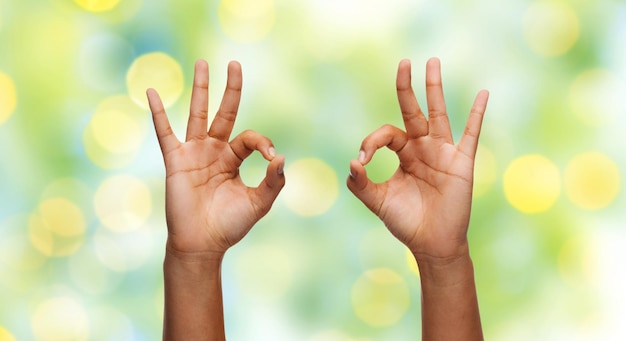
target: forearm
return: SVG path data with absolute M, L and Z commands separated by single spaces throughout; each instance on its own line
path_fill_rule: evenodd
M 423 341 L 436 340 L 483 340 L 474 276 L 473 264 L 468 252 L 462 256 L 451 260 L 435 260 L 416 257 L 420 271 L 420 277 L 422 289 L 422 337 Z
M 225 340 L 221 279 L 221 265 L 223 254 L 210 255 L 205 254 L 191 256 L 178 254 L 168 249 L 164 263 L 164 280 L 165 302 L 163 340 Z

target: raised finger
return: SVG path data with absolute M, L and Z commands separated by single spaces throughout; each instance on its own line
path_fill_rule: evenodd
M 427 62 L 426 71 L 426 94 L 428 106 L 428 117 L 429 135 L 436 138 L 442 138 L 448 143 L 453 143 L 452 136 L 443 93 L 440 66 L 440 61 L 436 58 L 432 58 Z
M 411 83 L 411 64 L 408 59 L 404 59 L 399 63 L 396 82 L 397 94 L 398 100 L 407 134 L 409 138 L 416 138 L 428 134 L 428 123 L 416 99 Z
M 237 113 L 241 97 L 242 81 L 242 76 L 241 65 L 237 62 L 231 61 L 228 66 L 228 72 L 227 83 L 220 107 L 210 127 L 208 134 L 210 136 L 226 142 L 229 138 L 233 128 Z
M 176 137 L 171 127 L 163 105 L 159 95 L 154 89 L 148 89 L 146 94 L 148 99 L 150 109 L 152 113 L 152 117 L 158 141 L 163 154 L 164 155 L 166 154 L 171 150 L 175 149 L 180 143 Z
M 190 111 L 186 135 L 186 139 L 187 141 L 194 138 L 205 138 L 207 133 L 208 99 L 208 65 L 206 61 L 202 60 L 198 60 L 195 65 L 195 69 L 191 99 Z
M 463 153 L 473 159 L 475 156 L 484 115 L 488 101 L 489 93 L 487 90 L 483 90 L 478 93 L 471 109 L 464 133 L 461 138 L 458 147 Z
M 246 158 L 255 150 L 260 152 L 267 161 L 272 160 L 275 156 L 275 151 L 272 143 L 270 139 L 252 130 L 246 130 L 237 136 L 230 142 L 230 146 L 234 153 L 242 162 Z
M 391 151 L 398 152 L 403 148 L 407 142 L 407 134 L 397 127 L 390 125 L 384 125 L 366 137 L 361 144 L 358 160 L 364 165 L 370 162 L 377 149 L 387 146 Z

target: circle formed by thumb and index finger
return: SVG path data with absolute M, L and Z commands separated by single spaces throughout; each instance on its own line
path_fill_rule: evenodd
M 407 144 L 407 134 L 402 130 L 392 125 L 386 124 L 381 127 L 366 137 L 362 142 L 359 156 L 359 160 L 362 164 L 366 164 L 370 161 L 377 150 L 385 146 L 395 152 L 399 151 Z

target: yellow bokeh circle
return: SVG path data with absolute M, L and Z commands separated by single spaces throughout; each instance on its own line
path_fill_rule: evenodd
M 4 327 L 0 326 L 0 341 L 14 341 L 16 340 L 14 336 L 6 329 Z
M 120 0 L 74 0 L 75 3 L 85 10 L 91 12 L 103 12 L 111 10 L 119 4 Z
M 592 152 L 577 155 L 568 164 L 564 174 L 566 194 L 574 204 L 584 209 L 595 210 L 603 208 L 609 205 L 619 193 L 621 181 L 619 168 L 613 160 L 604 154 Z
M 36 308 L 31 321 L 32 329 L 37 341 L 54 341 L 77 340 L 75 341 L 87 340 L 89 335 L 89 320 L 84 307 L 73 299 L 65 297 L 58 297 L 49 299 L 43 302 Z
M 96 213 L 102 224 L 110 230 L 116 232 L 127 232 L 136 230 L 142 226 L 149 216 L 152 210 L 152 203 L 150 190 L 146 184 L 140 180 L 130 175 L 118 175 L 109 178 L 102 182 L 95 194 L 94 199 L 94 204 Z
M 16 89 L 13 80 L 7 75 L 1 72 L 0 73 L 0 124 L 4 123 L 12 114 L 16 107 L 17 103 L 17 98 Z
M 592 126 L 597 126 L 609 123 L 626 113 L 626 100 L 624 95 L 626 92 L 626 86 L 620 78 L 609 71 L 604 69 L 592 69 L 584 72 L 577 76 L 570 88 L 568 97 L 571 110 L 575 113 L 578 118 L 585 123 Z
M 543 156 L 536 154 L 528 154 L 520 157 L 511 162 L 505 171 L 503 177 L 503 188 L 505 196 L 511 205 L 523 213 L 538 213 L 548 210 L 555 202 L 559 196 L 561 187 L 559 170 L 550 160 Z
M 46 199 L 41 202 L 36 212 L 29 217 L 29 238 L 33 246 L 44 255 L 57 257 L 66 256 L 74 253 L 83 243 L 86 224 L 83 213 L 79 207 L 69 200 L 59 197 Z
M 141 121 L 122 110 L 112 110 L 107 112 L 96 112 L 92 118 L 92 129 L 95 139 L 102 147 L 111 152 L 116 153 L 123 153 L 137 150 L 141 144 L 145 133 L 144 126 Z
M 286 206 L 298 214 L 304 216 L 315 216 L 323 214 L 330 209 L 337 199 L 338 195 L 338 179 L 336 173 L 328 164 L 321 160 L 316 158 L 304 158 L 296 161 L 285 170 L 285 175 L 288 180 L 281 196 L 285 202 Z
M 524 36 L 530 48 L 539 55 L 547 57 L 559 56 L 569 51 L 579 38 L 579 21 L 575 12 L 565 2 L 551 1 L 537 1 L 529 7 L 524 16 L 523 21 L 523 28 Z
M 100 103 L 95 110 L 83 134 L 83 143 L 88 158 L 97 165 L 105 169 L 118 168 L 128 165 L 136 156 L 147 134 L 149 115 L 128 96 L 122 95 L 107 98 Z
M 183 91 L 184 85 L 184 81 L 182 69 L 179 63 L 167 54 L 160 52 L 155 52 L 141 55 L 133 62 L 128 71 L 126 77 L 126 82 L 130 97 L 137 103 L 144 108 L 148 108 L 146 93 L 147 88 L 153 88 L 157 90 L 165 108 L 171 106 L 180 96 Z
M 271 30 L 274 25 L 275 17 L 274 0 L 221 0 L 218 11 L 220 23 L 225 33 L 231 38 L 240 42 L 254 42 L 263 39 Z
M 369 325 L 376 327 L 387 327 L 395 324 L 404 316 L 410 305 L 410 298 L 408 286 L 401 276 L 389 269 L 383 268 L 366 271 L 361 277 L 359 277 L 353 286 L 351 296 L 353 309 L 357 317 Z
M 95 110 L 83 134 L 83 142 L 86 153 L 90 160 L 99 166 L 106 169 L 119 168 L 128 165 L 136 156 L 147 134 L 149 115 L 128 96 L 124 95 L 108 97 L 100 103 Z

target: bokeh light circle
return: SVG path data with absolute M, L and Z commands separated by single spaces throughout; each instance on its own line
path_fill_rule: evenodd
M 0 341 L 16 341 L 15 337 L 6 329 L 4 327 L 0 326 Z
M 106 98 L 96 108 L 83 134 L 83 142 L 86 153 L 90 160 L 99 166 L 106 169 L 124 167 L 135 158 L 147 135 L 149 115 L 128 96 L 120 95 Z
M 116 153 L 122 153 L 132 151 L 138 149 L 142 141 L 143 134 L 141 132 L 144 126 L 137 120 L 130 116 L 125 111 L 111 111 L 106 113 L 96 112 L 92 119 L 92 130 L 96 141 L 107 150 Z
M 141 227 L 146 221 L 152 210 L 152 203 L 150 190 L 146 184 L 140 180 L 130 175 L 118 175 L 109 178 L 102 182 L 95 194 L 94 198 L 94 202 L 96 214 L 104 226 L 115 232 L 127 232 L 135 230 Z
M 275 19 L 274 0 L 221 0 L 218 11 L 220 23 L 225 33 L 231 38 L 237 41 L 246 43 L 258 41 L 264 38 L 271 30 L 274 25 Z
M 74 0 L 75 3 L 85 10 L 91 12 L 103 12 L 111 10 L 119 4 L 120 0 Z
M 86 227 L 86 222 L 82 210 L 75 204 L 69 200 L 60 197 L 44 199 L 40 204 L 36 213 L 32 214 L 29 219 L 29 234 L 30 240 L 34 247 L 44 255 L 57 257 L 66 256 L 74 253 L 82 244 Z
M 579 35 L 579 21 L 575 12 L 565 2 L 549 1 L 537 1 L 529 7 L 524 16 L 523 21 L 523 26 L 524 36 L 530 48 L 539 55 L 549 57 L 562 55 L 571 49 L 578 39 Z
M 569 91 L 569 103 L 571 109 L 581 121 L 592 126 L 597 126 L 609 123 L 626 113 L 626 86 L 622 80 L 608 70 L 600 69 L 592 69 L 584 72 L 577 76 L 573 82 Z
M 130 97 L 137 103 L 144 108 L 149 108 L 146 95 L 147 88 L 154 88 L 159 94 L 165 108 L 171 106 L 180 96 L 184 88 L 184 81 L 182 69 L 179 63 L 167 54 L 160 52 L 154 52 L 140 56 L 133 62 L 128 71 L 126 77 L 126 82 Z
M 512 161 L 504 172 L 503 179 L 503 189 L 506 197 L 510 204 L 521 212 L 530 214 L 542 212 L 548 210 L 555 202 L 559 196 L 561 187 L 559 170 L 551 161 L 542 155 L 534 154 L 528 154 L 520 157 Z
M 7 119 L 11 116 L 15 109 L 17 104 L 17 95 L 15 85 L 12 79 L 7 75 L 1 72 L 0 73 L 0 124 L 4 123 Z
M 338 179 L 336 173 L 328 164 L 321 160 L 316 158 L 305 158 L 296 161 L 285 170 L 285 175 L 288 180 L 281 196 L 285 202 L 286 206 L 298 214 L 304 216 L 316 216 L 324 213 L 331 208 L 337 199 L 338 195 Z
M 603 208 L 609 205 L 613 201 L 620 191 L 620 172 L 618 167 L 612 159 L 602 153 L 592 152 L 577 155 L 568 164 L 564 174 L 566 194 L 574 204 L 584 209 L 591 210 L 595 210 Z
M 383 268 L 376 268 L 368 271 L 358 278 L 353 286 L 351 296 L 353 309 L 357 317 L 369 325 L 376 327 L 387 327 L 395 324 L 404 316 L 410 305 L 410 298 L 408 286 L 401 276 L 389 269 Z
M 33 332 L 37 341 L 56 341 L 77 340 L 75 341 L 87 340 L 89 335 L 89 322 L 87 314 L 83 306 L 73 299 L 66 297 L 59 297 L 49 299 L 39 304 L 34 313 L 31 322 Z

